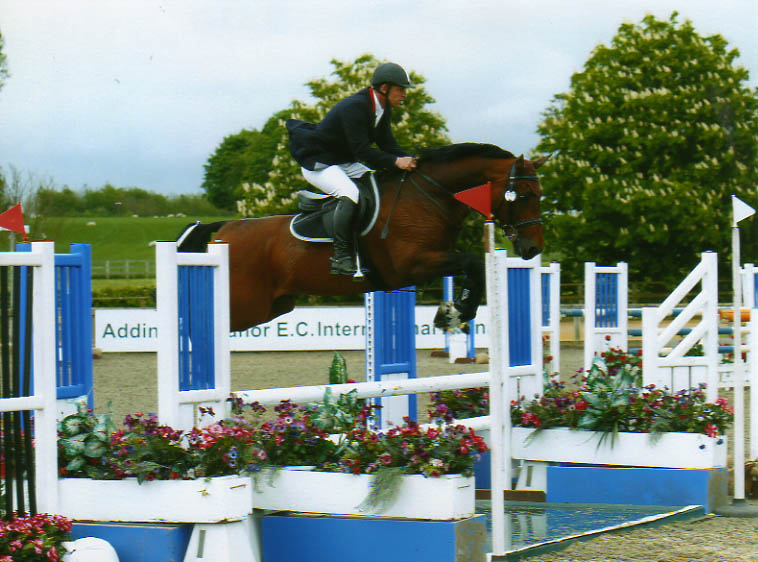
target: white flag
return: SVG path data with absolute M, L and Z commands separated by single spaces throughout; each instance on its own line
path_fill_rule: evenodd
M 744 219 L 749 217 L 753 215 L 757 211 L 742 201 L 738 198 L 732 194 L 733 214 L 733 226 L 736 227 L 738 223 Z

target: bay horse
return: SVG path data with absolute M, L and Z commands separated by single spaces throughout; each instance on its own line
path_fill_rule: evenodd
M 473 319 L 484 294 L 484 266 L 482 257 L 454 249 L 456 240 L 471 208 L 454 198 L 456 192 L 491 182 L 491 206 L 494 219 L 511 239 L 516 253 L 526 260 L 541 252 L 544 246 L 540 206 L 541 189 L 536 171 L 550 155 L 531 162 L 491 144 L 461 143 L 423 151 L 413 172 L 396 171 L 380 173 L 377 178 L 380 203 L 373 228 L 365 232 L 358 245 L 361 263 L 369 265 L 370 272 L 358 283 L 348 276 L 330 274 L 331 244 L 310 242 L 295 238 L 289 229 L 293 214 L 188 225 L 178 239 L 178 251 L 203 252 L 211 238 L 229 243 L 230 307 L 230 330 L 239 331 L 264 323 L 293 310 L 297 295 L 344 296 L 422 284 L 447 275 L 466 274 L 457 299 L 435 318 L 435 325 L 442 328 Z M 382 228 L 388 229 L 389 236 L 383 237 Z

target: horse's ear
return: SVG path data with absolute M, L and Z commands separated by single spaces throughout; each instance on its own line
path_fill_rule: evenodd
M 552 153 L 549 154 L 541 157 L 534 161 L 533 162 L 534 168 L 537 169 L 545 163 L 552 155 Z
M 522 154 L 517 158 L 516 163 L 519 167 L 523 166 L 524 162 L 524 155 Z

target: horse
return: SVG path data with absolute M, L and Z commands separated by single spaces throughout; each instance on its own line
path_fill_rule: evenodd
M 298 295 L 344 296 L 423 284 L 448 275 L 464 274 L 465 278 L 453 303 L 440 308 L 434 324 L 444 329 L 473 319 L 484 294 L 484 266 L 481 257 L 455 249 L 456 240 L 471 208 L 453 197 L 458 192 L 490 182 L 492 216 L 512 241 L 515 252 L 526 260 L 542 252 L 544 245 L 540 205 L 541 189 L 536 171 L 551 155 L 531 161 L 490 144 L 460 143 L 421 151 L 416 170 L 409 172 L 396 171 L 377 173 L 376 183 L 380 200 L 371 228 L 363 232 L 357 243 L 359 261 L 369 267 L 368 273 L 355 280 L 349 276 L 330 274 L 331 244 L 307 241 L 295 237 L 291 231 L 292 214 L 187 225 L 177 240 L 178 252 L 204 252 L 210 239 L 229 243 L 230 310 L 230 330 L 240 331 L 269 321 L 294 309 Z

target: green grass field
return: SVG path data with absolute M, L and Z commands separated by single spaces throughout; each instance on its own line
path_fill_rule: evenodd
M 155 250 L 149 243 L 158 240 L 174 240 L 187 224 L 196 220 L 206 223 L 225 219 L 221 217 L 106 217 L 96 218 L 52 217 L 44 220 L 37 229 L 31 233 L 31 238 L 44 238 L 55 242 L 55 252 L 60 253 L 68 253 L 70 243 L 85 243 L 91 245 L 93 263 L 107 260 L 146 259 L 154 259 Z

